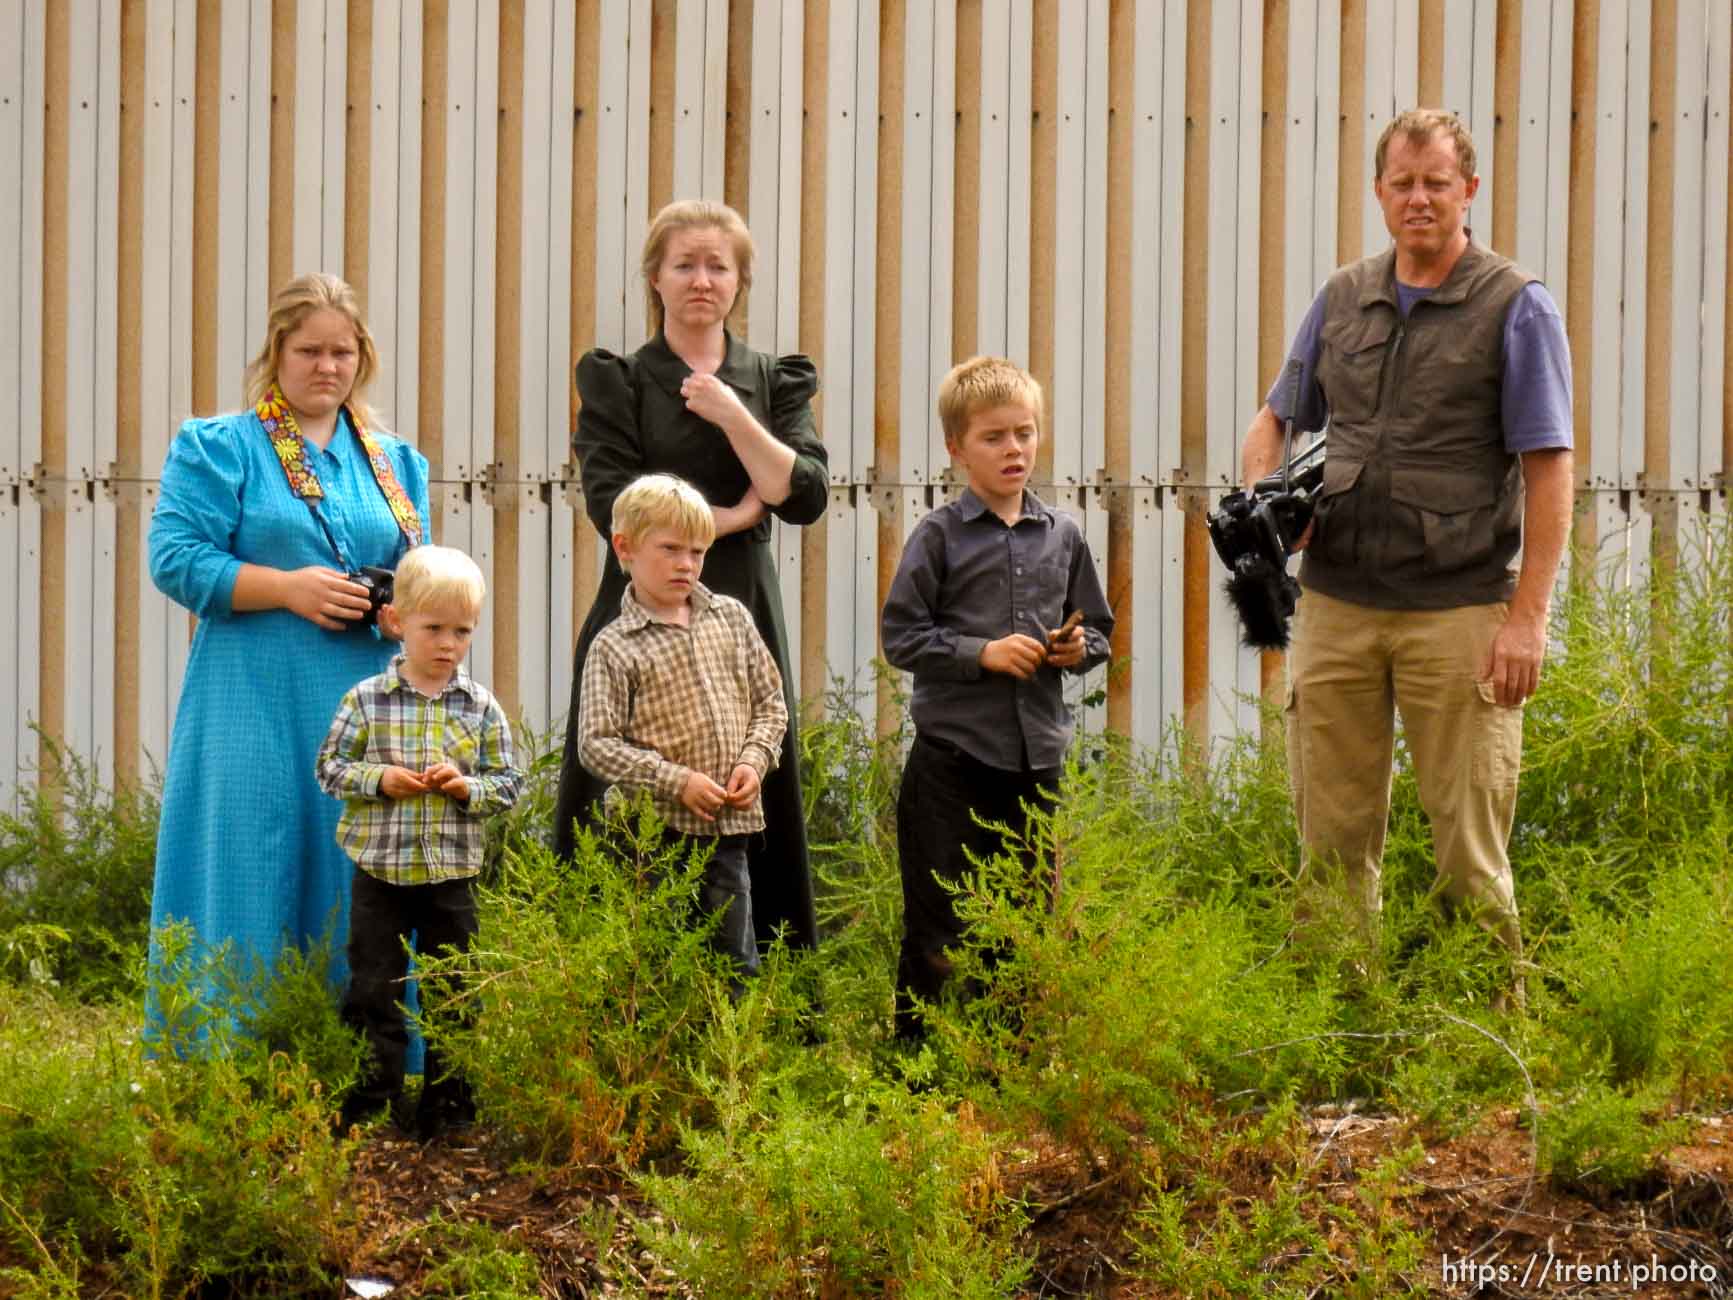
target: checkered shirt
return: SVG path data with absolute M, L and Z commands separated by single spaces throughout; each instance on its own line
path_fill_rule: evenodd
M 780 674 L 746 607 L 731 597 L 714 594 L 699 582 L 690 595 L 690 626 L 656 621 L 626 588 L 619 616 L 598 634 L 589 651 L 582 680 L 579 728 L 579 759 L 596 777 L 630 791 L 647 788 L 668 826 L 688 834 L 723 835 L 761 831 L 765 825 L 761 798 L 745 808 L 723 807 L 711 822 L 686 809 L 679 797 L 690 771 L 696 769 L 725 786 L 736 764 L 747 763 L 762 777 L 777 764 L 788 721 Z
M 440 695 L 429 699 L 402 677 L 400 653 L 385 672 L 362 681 L 345 695 L 316 759 L 316 777 L 324 791 L 345 801 L 335 838 L 357 865 L 370 875 L 393 885 L 419 885 L 477 875 L 482 865 L 482 817 L 510 808 L 519 796 L 525 776 L 514 764 L 510 724 L 498 702 L 460 667 Z M 381 780 L 388 765 L 419 773 L 442 761 L 453 763 L 468 781 L 468 801 L 462 804 L 438 791 L 399 801 L 382 793 Z

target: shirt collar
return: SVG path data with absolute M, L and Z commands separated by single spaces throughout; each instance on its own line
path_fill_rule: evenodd
M 658 331 L 637 353 L 639 361 L 660 387 L 671 395 L 679 396 L 682 382 L 693 373 L 690 366 L 672 350 L 662 332 Z M 716 372 L 717 377 L 741 394 L 751 394 L 757 390 L 759 380 L 758 367 L 752 363 L 752 353 L 730 332 L 725 330 L 726 349 L 723 360 Z
M 1473 237 L 1472 228 L 1463 227 L 1469 241 L 1444 281 L 1426 294 L 1428 301 L 1443 304 L 1460 302 L 1467 297 L 1470 277 L 1482 259 L 1483 253 Z M 1358 305 L 1363 309 L 1378 303 L 1398 305 L 1395 274 L 1396 250 L 1393 244 L 1380 256 L 1382 263 L 1377 274 L 1368 276 L 1362 286 Z
M 401 668 L 405 660 L 404 652 L 399 651 L 392 659 L 384 674 L 384 691 L 389 694 L 402 690 L 421 693 L 403 674 Z M 454 690 L 463 692 L 472 700 L 477 697 L 473 681 L 460 663 L 441 692 L 433 698 L 441 698 Z
M 617 620 L 627 632 L 637 631 L 647 626 L 673 626 L 656 618 L 637 601 L 634 589 L 629 580 L 621 598 L 621 608 Z M 694 582 L 688 598 L 694 619 L 705 614 L 714 606 L 714 596 L 702 582 Z
M 1030 489 L 1025 487 L 1022 498 L 1020 524 L 1028 520 L 1036 520 L 1050 525 L 1053 521 L 1052 510 Z M 965 522 L 973 522 L 986 514 L 998 518 L 970 488 L 965 486 L 956 503 L 960 518 Z

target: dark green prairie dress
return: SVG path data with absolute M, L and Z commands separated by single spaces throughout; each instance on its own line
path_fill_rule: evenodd
M 603 539 L 609 538 L 614 499 L 633 479 L 645 473 L 668 472 L 691 481 L 714 507 L 737 505 L 751 481 L 721 429 L 687 410 L 680 386 L 691 371 L 659 334 L 628 357 L 594 349 L 579 361 L 576 380 L 582 401 L 574 447 L 580 461 L 586 510 Z M 791 946 L 815 947 L 817 935 L 801 795 L 796 689 L 767 519 L 748 530 L 717 539 L 706 558 L 701 579 L 709 588 L 745 603 L 781 671 L 791 720 L 777 768 L 765 779 L 762 795 L 767 826 L 762 838 L 754 837 L 749 856 L 754 925 L 761 942 L 785 925 Z M 796 452 L 789 495 L 769 512 L 790 525 L 807 525 L 821 518 L 828 504 L 828 456 L 816 433 L 810 402 L 817 389 L 817 371 L 805 356 L 772 357 L 752 350 L 729 334 L 725 359 L 717 372 L 764 427 Z M 598 594 L 578 637 L 573 671 L 573 691 L 556 809 L 555 846 L 563 857 L 572 852 L 574 820 L 583 817 L 605 787 L 577 761 L 576 740 L 584 662 L 594 636 L 617 616 L 627 580 L 609 548 Z

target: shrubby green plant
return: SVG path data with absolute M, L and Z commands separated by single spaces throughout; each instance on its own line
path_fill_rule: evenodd
M 1621 587 L 1618 573 L 1581 556 L 1554 623 L 1558 645 L 1548 662 L 1542 690 L 1526 709 L 1524 767 L 1513 851 L 1522 858 L 1536 842 L 1589 846 L 1616 902 L 1626 891 L 1645 897 L 1654 861 L 1691 842 L 1726 812 L 1733 792 L 1733 647 L 1728 593 L 1733 590 L 1733 534 L 1725 525 L 1673 565 L 1656 565 L 1645 587 Z
M 1548 1110 L 1538 1134 L 1538 1162 L 1541 1170 L 1565 1185 L 1598 1194 L 1631 1193 L 1657 1170 L 1661 1155 L 1683 1138 L 1687 1125 L 1663 1117 L 1664 1090 L 1656 1087 L 1634 1090 L 1620 1088 L 1602 1079 L 1590 1079 L 1560 1096 Z
M 922 1096 L 872 1078 L 853 1077 L 823 1097 L 778 1090 L 754 1102 L 721 1094 L 714 1098 L 723 1117 L 717 1128 L 688 1128 L 683 1135 L 685 1162 L 679 1175 L 649 1175 L 643 1183 L 673 1226 L 643 1227 L 645 1239 L 704 1295 L 821 1296 L 891 1293 L 944 1300 L 962 1296 L 988 1300 L 1014 1293 L 1030 1270 L 1014 1239 L 1021 1219 L 1000 1188 L 995 1139 L 966 1104 L 960 1108 L 938 1094 Z
M 343 1193 L 348 1171 L 343 1142 L 332 1130 L 332 1094 L 353 1070 L 354 1056 L 330 1049 L 342 1033 L 330 1001 L 308 991 L 323 978 L 317 961 L 287 963 L 269 980 L 234 973 L 222 953 L 201 952 L 183 930 L 164 933 L 164 1005 L 197 1003 L 177 1044 L 198 1050 L 151 1056 L 140 1043 L 136 1009 L 73 1005 L 39 988 L 11 989 L 0 1001 L 0 1194 L 9 1210 L 0 1231 L 43 1277 L 74 1277 L 91 1260 L 125 1295 L 179 1295 L 217 1279 L 266 1289 L 327 1279 L 338 1262 L 349 1231 Z M 187 991 L 220 985 L 235 990 L 235 1006 Z M 278 1044 L 235 1026 L 272 1026 Z
M 43 782 L 20 780 L 14 811 L 0 811 L 0 973 L 28 981 L 62 984 L 71 995 L 86 1000 L 133 995 L 138 989 L 149 925 L 158 807 L 158 782 L 106 787 L 94 765 L 38 731 L 44 754 Z
M 1095 1155 L 1123 1157 L 1139 1139 L 1161 1146 L 1179 1140 L 1186 1109 L 1221 1093 L 1250 1090 L 1277 1095 L 1303 1081 L 1325 1083 L 1340 1070 L 1340 1055 L 1330 1041 L 1314 1037 L 1331 1026 L 1332 990 L 1303 983 L 1293 962 L 1275 959 L 1282 908 L 1266 895 L 1269 866 L 1239 839 L 1196 834 L 1179 852 L 1160 835 L 1169 810 L 1198 831 L 1208 825 L 1210 792 L 1179 770 L 1164 778 L 1111 760 L 1066 773 L 1068 795 L 1055 810 L 1031 810 L 1026 832 L 1009 832 L 1006 851 L 980 864 L 956 902 L 972 930 L 956 960 L 955 996 L 930 1015 L 935 1038 L 965 1072 L 961 1086 L 1001 1112 L 1010 1111 Z M 1030 882 L 1019 857 L 1023 848 L 1037 855 L 1042 879 Z M 1056 859 L 1059 886 L 1047 902 Z
M 533 1256 L 487 1224 L 443 1218 L 436 1210 L 426 1223 L 414 1232 L 437 1261 L 419 1281 L 419 1293 L 430 1296 L 461 1296 L 468 1300 L 534 1300 L 542 1294 L 539 1284 L 539 1268 Z
M 574 860 L 563 864 L 538 842 L 507 850 L 496 886 L 482 888 L 481 932 L 469 951 L 421 959 L 428 976 L 451 979 L 462 989 L 423 1030 L 470 1082 L 485 1115 L 543 1162 L 608 1162 L 629 1169 L 672 1150 L 679 1126 L 707 1105 L 691 1076 L 713 1004 L 730 980 L 724 959 L 712 949 L 696 901 L 702 861 L 683 859 L 646 799 L 611 814 L 605 826 L 580 834 Z
M 839 684 L 832 688 L 825 717 L 802 725 L 803 789 L 814 878 L 815 908 L 824 944 L 816 975 L 826 1031 L 862 1045 L 882 1040 L 890 1022 L 890 971 L 894 968 L 900 934 L 902 898 L 897 863 L 895 811 L 906 728 L 879 737 L 862 715 L 860 696 Z
M 1429 1294 L 1417 1277 L 1429 1250 L 1399 1212 L 1406 1174 L 1425 1154 L 1416 1147 L 1378 1161 L 1360 1180 L 1353 1195 L 1343 1200 L 1311 1199 L 1298 1170 L 1277 1172 L 1266 1200 L 1206 1197 L 1214 1212 L 1202 1213 L 1192 1188 L 1166 1186 L 1158 1181 L 1134 1215 L 1133 1243 L 1139 1274 L 1191 1297 L 1279 1297 L 1302 1300 L 1322 1294 L 1368 1300 L 1392 1296 Z

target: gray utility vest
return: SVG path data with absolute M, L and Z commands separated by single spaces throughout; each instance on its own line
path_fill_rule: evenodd
M 1521 543 L 1522 482 L 1518 457 L 1504 451 L 1501 412 L 1504 323 L 1518 293 L 1534 279 L 1511 262 L 1471 242 L 1444 283 L 1401 318 L 1394 288 L 1395 249 L 1339 269 L 1327 282 L 1318 379 L 1330 410 L 1329 442 L 1313 538 L 1305 551 L 1299 578 L 1305 587 L 1344 600 L 1385 609 L 1436 609 L 1509 600 L 1516 582 L 1511 565 Z

